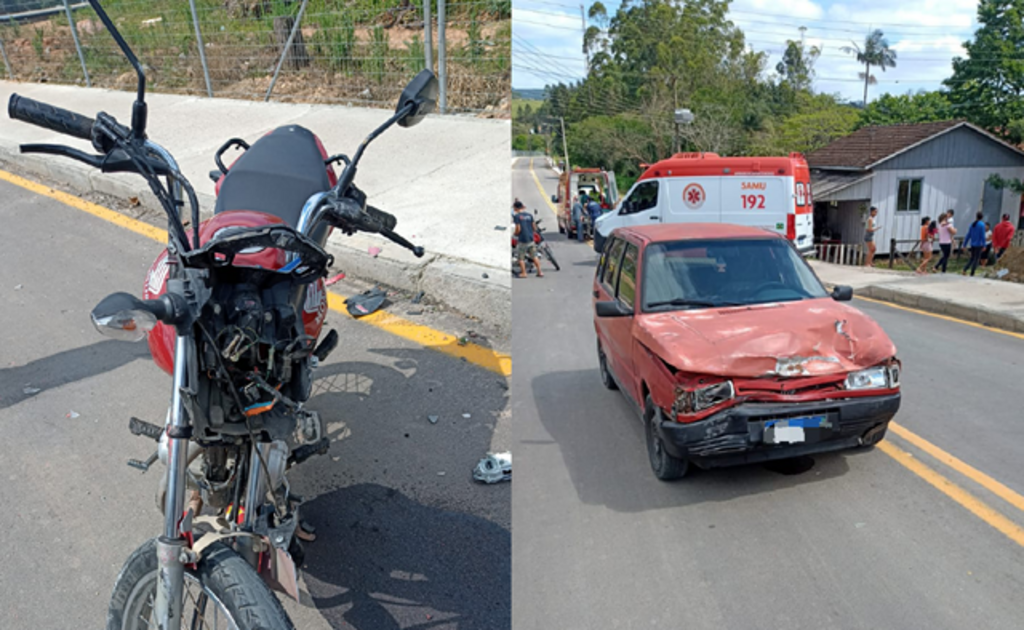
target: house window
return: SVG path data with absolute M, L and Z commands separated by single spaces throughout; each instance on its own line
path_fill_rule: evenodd
M 919 178 L 914 179 L 900 179 L 898 182 L 897 207 L 898 212 L 921 212 L 921 196 L 923 180 Z

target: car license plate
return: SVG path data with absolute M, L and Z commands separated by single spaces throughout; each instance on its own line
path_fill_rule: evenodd
M 808 429 L 819 429 L 831 426 L 824 415 L 766 421 L 764 429 L 764 442 L 768 444 L 787 444 L 802 443 L 807 441 Z M 812 434 L 818 432 L 812 430 Z

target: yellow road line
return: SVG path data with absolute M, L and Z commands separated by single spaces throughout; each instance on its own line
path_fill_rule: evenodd
M 895 422 L 890 422 L 890 430 L 894 433 L 946 465 L 977 483 L 1016 508 L 1024 513 L 1024 497 L 982 472 L 950 454 Z
M 1024 529 L 1013 522 L 968 492 L 926 465 L 909 453 L 887 441 L 881 441 L 877 447 L 906 468 L 1019 545 L 1024 547 Z
M 555 216 L 557 222 L 558 211 L 556 206 L 549 200 L 547 192 L 544 189 L 533 167 L 533 158 L 530 159 L 530 172 L 539 191 L 542 198 Z
M 978 323 L 960 319 L 953 317 L 917 309 L 881 300 L 855 295 L 856 299 L 874 303 L 905 311 L 927 316 L 944 320 L 1014 337 L 1020 339 L 1024 339 L 1024 334 L 987 326 Z
M 40 195 L 50 198 L 146 237 L 164 244 L 167 242 L 167 231 L 137 220 L 115 211 L 84 200 L 76 196 L 62 192 L 4 171 L 0 170 L 0 179 Z
M 505 376 L 511 375 L 512 361 L 510 355 L 474 344 L 459 345 L 457 337 L 417 324 L 383 311 L 357 319 L 359 321 L 420 345 L 454 357 L 463 358 L 468 362 Z M 48 197 L 101 219 L 164 244 L 167 242 L 167 231 L 103 207 L 83 200 L 74 196 L 0 170 L 0 179 L 40 195 Z M 328 291 L 328 307 L 351 318 L 345 306 L 347 297 Z

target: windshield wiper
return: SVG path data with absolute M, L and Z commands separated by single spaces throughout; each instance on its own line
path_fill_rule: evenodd
M 743 304 L 732 302 L 715 302 L 700 300 L 696 300 L 681 298 L 676 299 L 649 303 L 645 306 L 648 308 L 654 308 L 662 306 L 698 307 L 709 308 L 735 306 L 740 306 Z

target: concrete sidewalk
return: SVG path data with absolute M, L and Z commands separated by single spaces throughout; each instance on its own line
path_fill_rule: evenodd
M 380 237 L 334 235 L 328 243 L 338 267 L 351 275 L 410 291 L 420 291 L 458 310 L 508 329 L 511 309 L 511 280 L 508 268 L 508 233 L 494 228 L 508 225 L 510 126 L 508 121 L 432 115 L 412 129 L 393 127 L 368 147 L 356 180 L 372 204 L 397 216 L 399 232 L 428 251 L 422 260 Z M 149 94 L 149 137 L 170 150 L 197 191 L 204 214 L 213 211 L 215 187 L 207 175 L 214 167 L 213 154 L 228 138 L 239 137 L 251 143 L 278 126 L 297 123 L 319 135 L 328 152 L 353 154 L 364 137 L 390 115 L 387 110 L 336 106 L 252 102 L 160 94 Z M 71 186 L 81 194 L 92 191 L 124 198 L 138 197 L 144 205 L 160 210 L 145 181 L 135 175 L 105 175 L 72 160 L 57 157 L 19 155 L 18 144 L 29 142 L 62 143 L 89 151 L 89 144 L 4 117 L 0 123 L 0 160 L 15 163 L 28 171 Z M 0 102 L 5 106 L 12 92 L 90 116 L 105 110 L 125 124 L 129 123 L 133 93 L 65 86 L 0 81 Z M 376 258 L 367 253 L 370 246 L 383 249 Z M 238 154 L 233 150 L 224 156 L 229 164 Z
M 967 277 L 954 273 L 918 276 L 913 273 L 837 265 L 809 260 L 821 280 L 829 285 L 847 285 L 854 288 L 855 294 L 1006 330 L 1024 333 L 1024 284 L 974 277 Z

